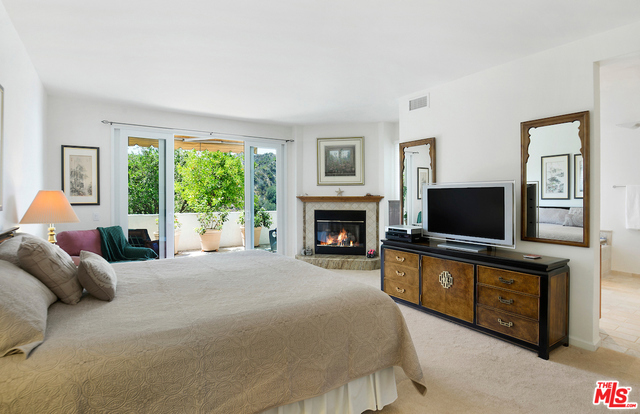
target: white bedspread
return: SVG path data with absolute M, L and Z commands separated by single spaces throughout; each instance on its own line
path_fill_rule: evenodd
M 302 262 L 266 252 L 247 252 L 215 254 L 194 258 L 115 264 L 118 277 L 117 295 L 113 302 L 103 302 L 86 295 L 77 306 L 57 302 L 50 307 L 45 342 L 25 360 L 17 356 L 0 358 L 0 413 L 69 413 L 102 412 L 135 413 L 252 413 L 323 394 L 352 380 L 391 366 L 401 366 L 420 391 L 425 392 L 420 364 L 400 310 L 386 294 L 370 286 L 346 281 L 338 275 Z

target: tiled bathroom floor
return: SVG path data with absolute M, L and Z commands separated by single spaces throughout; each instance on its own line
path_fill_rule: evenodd
M 601 346 L 640 358 L 640 274 L 633 274 L 613 271 L 602 277 L 602 317 L 600 321 L 600 335 L 602 339 Z

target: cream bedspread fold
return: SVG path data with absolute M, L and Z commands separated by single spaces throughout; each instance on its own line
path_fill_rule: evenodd
M 425 392 L 421 368 L 402 314 L 395 303 L 384 293 L 370 286 L 348 281 L 336 274 L 296 260 L 265 252 L 248 251 L 203 256 L 194 258 L 115 264 L 118 280 L 117 295 L 113 302 L 103 302 L 86 295 L 78 305 L 53 304 L 49 310 L 45 341 L 26 361 L 16 356 L 0 358 L 0 412 L 13 413 L 36 412 L 84 413 L 89 412 L 150 413 L 252 413 L 323 394 L 352 380 L 390 366 L 400 366 L 421 392 Z

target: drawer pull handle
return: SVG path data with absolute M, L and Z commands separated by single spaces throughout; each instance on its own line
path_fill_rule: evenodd
M 401 293 L 405 293 L 405 289 L 403 287 L 402 289 L 397 287 L 396 288 L 397 292 Z
M 509 284 L 509 285 L 514 283 L 514 279 L 507 280 L 502 278 L 503 277 L 499 277 L 499 281 L 505 284 Z
M 514 300 L 512 299 L 507 299 L 509 300 L 504 299 L 500 296 L 498 296 L 498 299 L 501 303 L 509 305 L 513 304 Z
M 397 275 L 402 277 L 405 276 L 405 272 L 401 272 L 396 270 L 396 273 Z
M 513 326 L 513 322 L 503 322 L 499 317 L 497 320 L 500 325 L 504 326 L 509 328 Z
M 403 257 L 395 256 L 396 260 L 400 262 L 404 262 L 405 260 L 405 258 Z

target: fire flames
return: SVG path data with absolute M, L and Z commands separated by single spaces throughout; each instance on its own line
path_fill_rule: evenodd
M 325 241 L 322 241 L 318 244 L 323 245 L 328 245 L 346 247 L 354 247 L 354 242 L 345 229 L 342 229 L 339 234 L 335 235 L 327 235 Z M 358 243 L 355 244 L 357 247 Z

